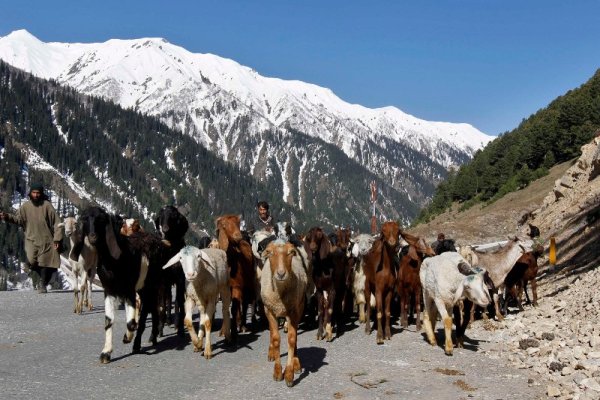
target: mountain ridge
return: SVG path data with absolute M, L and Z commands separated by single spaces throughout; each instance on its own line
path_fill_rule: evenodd
M 112 39 L 103 43 L 44 43 L 22 29 L 0 38 L 0 57 L 12 65 L 72 87 L 85 94 L 99 96 L 131 109 L 159 118 L 172 128 L 179 129 L 223 159 L 235 164 L 258 179 L 264 179 L 257 165 L 286 156 L 286 150 L 269 141 L 263 141 L 265 131 L 289 136 L 300 133 L 336 146 L 367 171 L 380 179 L 391 181 L 394 188 L 420 207 L 432 196 L 434 186 L 445 177 L 448 168 L 465 162 L 492 137 L 482 134 L 470 125 L 420 120 L 393 107 L 373 109 L 345 102 L 328 89 L 299 81 L 289 81 L 261 76 L 257 72 L 234 61 L 209 54 L 194 54 L 161 38 L 126 39 Z M 284 186 L 310 186 L 314 182 L 304 181 L 299 176 L 284 176 L 283 169 L 271 171 L 280 175 L 282 184 L 275 189 L 284 197 Z M 310 158 L 298 161 L 309 169 L 315 167 Z M 286 199 L 297 204 L 307 204 L 306 199 Z M 406 221 L 414 218 L 413 214 L 402 217 Z M 416 157 L 420 159 L 419 164 L 410 163 Z M 388 154 L 396 154 L 391 160 Z

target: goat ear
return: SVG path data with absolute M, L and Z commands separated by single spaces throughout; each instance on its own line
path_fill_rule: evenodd
M 465 262 L 462 261 L 458 263 L 457 268 L 461 274 L 467 276 L 474 273 L 472 266 Z
M 327 236 L 323 235 L 323 237 L 319 250 L 319 256 L 321 260 L 324 260 L 330 254 L 331 250 L 331 243 L 328 238 Z
M 174 265 L 180 261 L 180 253 L 178 253 L 172 257 L 162 268 L 162 269 L 166 269 Z
M 189 223 L 186 217 L 182 215 L 182 235 L 185 235 L 187 232 L 189 228 Z
M 219 229 L 218 232 L 218 236 L 219 248 L 225 251 L 226 251 L 229 246 L 229 241 L 226 234 L 224 229 Z
M 64 222 L 60 222 L 62 223 L 58 223 L 56 226 L 56 227 L 61 228 L 63 228 L 65 226 Z
M 290 249 L 288 251 L 288 255 L 294 256 L 298 255 L 298 253 L 294 247 L 290 247 Z
M 307 257 L 310 259 L 312 259 L 312 253 L 310 249 L 310 243 L 305 239 L 302 240 L 303 245 L 304 249 L 307 254 Z
M 69 258 L 74 261 L 78 261 L 79 257 L 82 251 L 84 245 L 84 241 L 83 238 L 78 238 L 76 242 L 74 244 L 69 254 Z
M 206 252 L 201 250 L 199 253 L 200 257 L 201 261 L 202 260 L 213 269 L 216 270 L 216 268 L 213 264 L 213 262 Z
M 408 254 L 410 258 L 414 260 L 418 260 L 419 258 L 415 247 L 411 245 L 409 247 Z
M 272 242 L 260 253 L 263 264 L 264 265 L 270 256 L 271 257 L 273 254 L 273 247 L 271 244 Z
M 114 259 L 119 259 L 121 255 L 121 250 L 118 245 L 114 232 L 113 224 L 111 219 L 105 228 L 105 237 L 108 248 L 111 255 Z
M 464 287 L 465 283 L 468 278 L 464 278 L 460 283 L 456 291 L 454 296 L 453 303 L 454 304 L 456 305 L 458 302 L 464 298 Z

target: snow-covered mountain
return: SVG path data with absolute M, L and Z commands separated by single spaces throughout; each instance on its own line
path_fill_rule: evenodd
M 448 167 L 463 163 L 493 138 L 480 132 L 471 125 L 424 121 L 393 107 L 373 109 L 345 102 L 328 89 L 300 81 L 289 81 L 261 76 L 257 72 L 234 61 L 209 54 L 195 54 L 161 39 L 110 40 L 104 43 L 43 43 L 26 31 L 20 30 L 0 38 L 0 59 L 40 77 L 53 79 L 86 94 L 104 97 L 124 107 L 159 117 L 172 127 L 178 128 L 224 159 L 237 164 L 260 180 L 277 174 L 282 184 L 276 188 L 286 202 L 301 208 L 316 206 L 313 200 L 303 195 L 307 187 L 318 184 L 314 171 L 323 171 L 321 162 L 325 158 L 338 165 L 340 157 L 347 157 L 353 166 L 377 177 L 419 206 L 432 194 L 434 186 L 445 174 Z M 315 157 L 315 152 L 307 150 L 312 146 L 327 150 L 328 157 Z M 330 145 L 335 146 L 343 152 L 333 157 Z M 323 184 L 336 186 L 334 177 Z

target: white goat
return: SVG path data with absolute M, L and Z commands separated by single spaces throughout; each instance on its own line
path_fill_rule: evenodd
M 503 320 L 503 316 L 499 309 L 498 298 L 498 294 L 504 286 L 505 279 L 523 253 L 530 250 L 533 242 L 530 240 L 523 240 L 517 237 L 510 239 L 506 245 L 498 250 L 491 252 L 479 252 L 475 250 L 474 254 L 477 260 L 477 264 L 472 264 L 484 268 L 488 273 L 490 278 L 494 285 L 494 291 L 493 298 L 496 316 L 498 320 Z
M 364 261 L 364 257 L 370 250 L 376 238 L 369 234 L 360 234 L 350 239 L 350 245 L 347 252 L 347 257 L 355 257 L 355 262 L 352 274 L 352 289 L 354 297 L 354 303 L 358 306 L 359 317 L 358 319 L 360 323 L 366 322 L 365 309 L 366 300 L 364 292 L 366 279 L 363 267 Z M 375 297 L 371 294 L 370 303 L 370 307 L 375 307 Z
M 201 250 L 192 246 L 186 246 L 170 259 L 162 269 L 166 269 L 180 261 L 186 278 L 186 292 L 184 324 L 187 328 L 196 352 L 201 352 L 203 348 L 202 339 L 205 334 L 204 357 L 209 360 L 212 356 L 212 348 L 210 339 L 212 322 L 219 294 L 222 301 L 223 327 L 221 331 L 225 333 L 225 341 L 230 342 L 230 315 L 229 311 L 231 300 L 231 292 L 229 287 L 226 254 L 223 250 L 210 248 Z M 192 319 L 194 304 L 198 308 L 200 316 L 200 323 L 198 336 L 194 329 Z
M 466 276 L 458 270 L 463 268 L 471 269 L 465 259 L 456 252 L 446 252 L 436 256 L 424 259 L 420 271 L 420 278 L 422 286 L 424 303 L 424 317 L 423 324 L 429 343 L 435 346 L 436 342 L 434 332 L 438 311 L 444 324 L 445 336 L 445 353 L 452 356 L 453 346 L 451 335 L 452 325 L 452 309 L 459 301 L 465 298 L 480 306 L 485 307 L 492 301 L 484 280 L 485 270 Z M 460 321 L 456 321 L 457 327 Z
M 479 260 L 476 252 L 475 251 L 474 247 L 470 245 L 466 245 L 457 249 L 457 252 L 471 265 L 479 265 L 478 262 Z
M 297 331 L 300 320 L 303 314 L 304 304 L 307 282 L 307 274 L 304 261 L 298 253 L 298 249 L 291 243 L 278 240 L 269 244 L 263 253 L 264 266 L 261 281 L 261 296 L 265 309 L 265 313 L 269 322 L 270 340 L 268 355 L 268 361 L 275 361 L 273 377 L 276 381 L 285 379 L 287 386 L 293 386 L 294 372 L 299 372 L 301 367 L 297 351 Z M 277 318 L 286 317 L 288 328 L 287 334 L 288 344 L 287 364 L 282 374 L 280 356 L 280 337 Z
M 73 287 L 74 293 L 74 307 L 73 312 L 81 314 L 84 304 L 87 306 L 90 311 L 93 309 L 91 294 L 93 281 L 95 277 L 98 263 L 98 255 L 95 246 L 91 245 L 86 235 L 82 249 L 77 261 L 70 258 L 76 244 L 81 242 L 82 238 L 82 234 L 75 217 L 67 217 L 61 225 L 65 227 L 65 235 L 70 239 L 70 248 L 69 261 L 74 277 Z M 81 291 L 81 297 L 78 296 Z

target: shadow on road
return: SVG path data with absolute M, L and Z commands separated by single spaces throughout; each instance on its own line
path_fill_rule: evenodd
M 327 350 L 323 348 L 319 347 L 304 347 L 306 348 L 299 347 L 297 351 L 303 370 L 294 383 L 296 385 L 309 375 L 311 373 L 315 373 L 322 367 L 329 364 L 324 361 L 326 356 Z
M 477 352 L 479 348 L 481 342 L 486 342 L 480 340 L 469 338 L 465 333 L 464 337 L 463 348 L 468 351 Z M 445 345 L 445 333 L 443 328 L 441 328 L 436 331 L 436 344 L 440 349 L 444 349 Z M 422 335 L 423 340 L 429 343 L 425 332 L 421 332 L 421 337 Z M 453 338 L 454 348 L 456 348 L 456 340 L 454 330 L 453 332 Z

